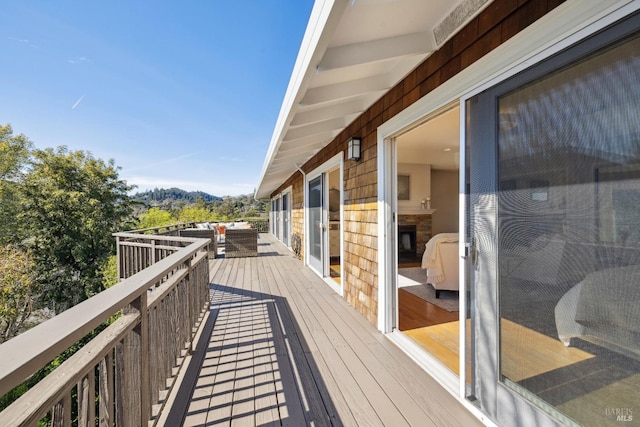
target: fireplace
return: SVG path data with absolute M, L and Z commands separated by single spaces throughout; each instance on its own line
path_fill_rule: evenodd
M 399 259 L 413 259 L 417 258 L 416 234 L 416 225 L 398 225 L 398 255 Z
M 416 214 L 400 214 L 398 217 L 398 244 L 399 252 L 408 254 L 401 260 L 409 263 L 413 263 L 421 260 L 425 249 L 425 245 L 432 236 L 432 219 L 431 214 L 418 215 Z M 411 247 L 415 247 L 410 254 L 407 249 L 405 253 L 405 247 Z M 412 233 L 407 235 L 409 237 L 402 237 L 401 233 Z M 410 236 L 415 232 L 415 240 Z M 407 238 L 409 240 L 406 246 Z

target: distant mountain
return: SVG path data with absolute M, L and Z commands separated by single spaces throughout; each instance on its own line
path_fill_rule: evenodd
M 192 203 L 201 197 L 207 202 L 218 201 L 223 201 L 221 197 L 211 195 L 201 191 L 193 191 L 189 192 L 178 188 L 162 189 L 157 189 L 156 189 L 134 194 L 132 197 L 135 200 L 141 201 L 146 203 L 168 201 L 177 201 L 181 200 Z

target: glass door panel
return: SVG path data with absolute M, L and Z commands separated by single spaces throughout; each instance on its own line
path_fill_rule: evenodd
M 324 264 L 323 260 L 324 248 L 324 231 L 323 186 L 324 174 L 322 174 L 308 182 L 308 208 L 309 220 L 308 224 L 309 228 L 308 232 L 309 238 L 309 265 L 324 277 Z
M 469 100 L 467 128 L 469 206 L 467 212 L 469 228 L 471 311 L 472 380 L 469 396 L 499 423 L 521 424 L 535 418 L 535 425 L 569 425 L 602 426 L 630 422 L 640 399 L 640 160 L 640 117 L 637 107 L 640 96 L 640 36 L 636 33 L 640 19 L 636 16 Z
M 515 390 L 535 395 L 575 421 L 587 425 L 604 425 L 615 418 L 607 414 L 608 408 L 633 408 L 640 399 L 640 234 L 640 117 L 638 111 L 640 64 L 640 39 L 636 37 L 499 98 L 498 171 L 499 188 L 498 229 L 500 317 L 500 379 Z
M 278 239 L 281 239 L 280 229 L 281 227 L 281 198 L 277 198 L 275 202 L 275 234 Z
M 290 245 L 289 236 L 290 219 L 291 211 L 289 201 L 289 197 L 291 196 L 287 193 L 282 196 L 283 225 L 282 234 L 282 241 L 288 246 Z

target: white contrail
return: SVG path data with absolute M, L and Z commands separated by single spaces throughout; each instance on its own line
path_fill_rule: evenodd
M 83 99 L 85 95 L 83 94 L 73 105 L 71 108 L 72 108 L 73 111 L 80 103 Z

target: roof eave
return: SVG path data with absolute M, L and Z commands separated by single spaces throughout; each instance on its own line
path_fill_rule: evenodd
M 283 139 L 283 135 L 297 107 L 315 70 L 316 64 L 318 64 L 324 53 L 335 29 L 338 25 L 349 2 L 348 0 L 317 0 L 314 5 L 296 61 L 268 149 L 260 176 L 259 184 L 255 193 L 255 199 L 269 198 L 274 188 L 265 188 L 266 176 L 270 166 L 273 162 Z

